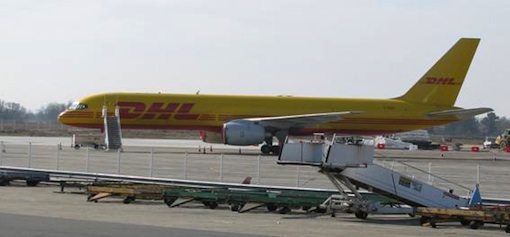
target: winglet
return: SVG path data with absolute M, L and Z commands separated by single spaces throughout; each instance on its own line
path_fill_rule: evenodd
M 448 105 L 453 106 L 456 100 L 480 40 L 476 38 L 461 38 L 448 52 L 431 67 L 407 93 L 400 97 L 396 98 L 402 100 L 415 103 L 433 104 L 440 105 Z

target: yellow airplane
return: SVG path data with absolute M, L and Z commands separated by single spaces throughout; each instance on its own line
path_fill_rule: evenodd
M 331 133 L 355 135 L 373 135 L 388 134 L 425 128 L 454 122 L 491 111 L 489 108 L 462 109 L 454 105 L 480 40 L 472 38 L 462 38 L 418 80 L 416 84 L 402 96 L 389 99 L 317 98 L 278 96 L 254 96 L 144 93 L 104 93 L 85 97 L 73 103 L 70 108 L 61 113 L 58 118 L 60 122 L 67 125 L 88 128 L 104 129 L 102 107 L 107 108 L 107 114 L 112 115 L 117 107 L 122 129 L 163 129 L 198 130 L 203 141 L 210 143 L 220 143 L 232 145 L 256 145 L 264 143 L 261 148 L 262 153 L 279 153 L 279 145 L 273 145 L 273 136 L 282 143 L 287 135 L 308 135 L 314 133 Z

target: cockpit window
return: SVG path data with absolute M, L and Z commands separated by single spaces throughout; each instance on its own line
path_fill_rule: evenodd
M 80 110 L 87 109 L 88 105 L 87 107 L 87 104 L 80 103 L 78 102 L 74 102 L 74 104 L 73 102 L 69 108 L 71 110 Z

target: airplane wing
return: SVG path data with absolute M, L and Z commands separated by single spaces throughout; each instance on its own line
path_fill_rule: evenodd
M 459 119 L 464 119 L 472 117 L 481 114 L 493 111 L 493 109 L 489 108 L 481 107 L 483 108 L 464 109 L 444 110 L 445 111 L 434 112 L 428 113 L 427 116 L 434 117 L 442 117 L 453 116 Z
M 248 121 L 256 122 L 260 125 L 266 127 L 273 127 L 281 129 L 298 128 L 302 127 L 313 126 L 325 123 L 341 120 L 343 116 L 347 115 L 358 114 L 362 112 L 356 111 L 347 111 L 343 112 L 336 112 L 320 113 L 308 114 L 296 115 L 284 116 L 270 117 L 252 118 L 248 118 L 242 119 Z

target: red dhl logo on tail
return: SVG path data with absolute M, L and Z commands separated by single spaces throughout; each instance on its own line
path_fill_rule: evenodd
M 427 77 L 424 82 L 423 80 L 421 83 L 424 84 L 441 85 L 456 85 L 460 84 L 455 81 L 455 78 L 441 78 L 431 77 Z
M 147 108 L 146 104 L 141 102 L 118 102 L 120 118 L 125 119 L 151 119 L 168 120 L 173 116 L 174 119 L 181 120 L 196 120 L 199 116 L 199 114 L 191 114 L 190 112 L 194 105 L 194 103 L 172 103 L 154 102 Z

